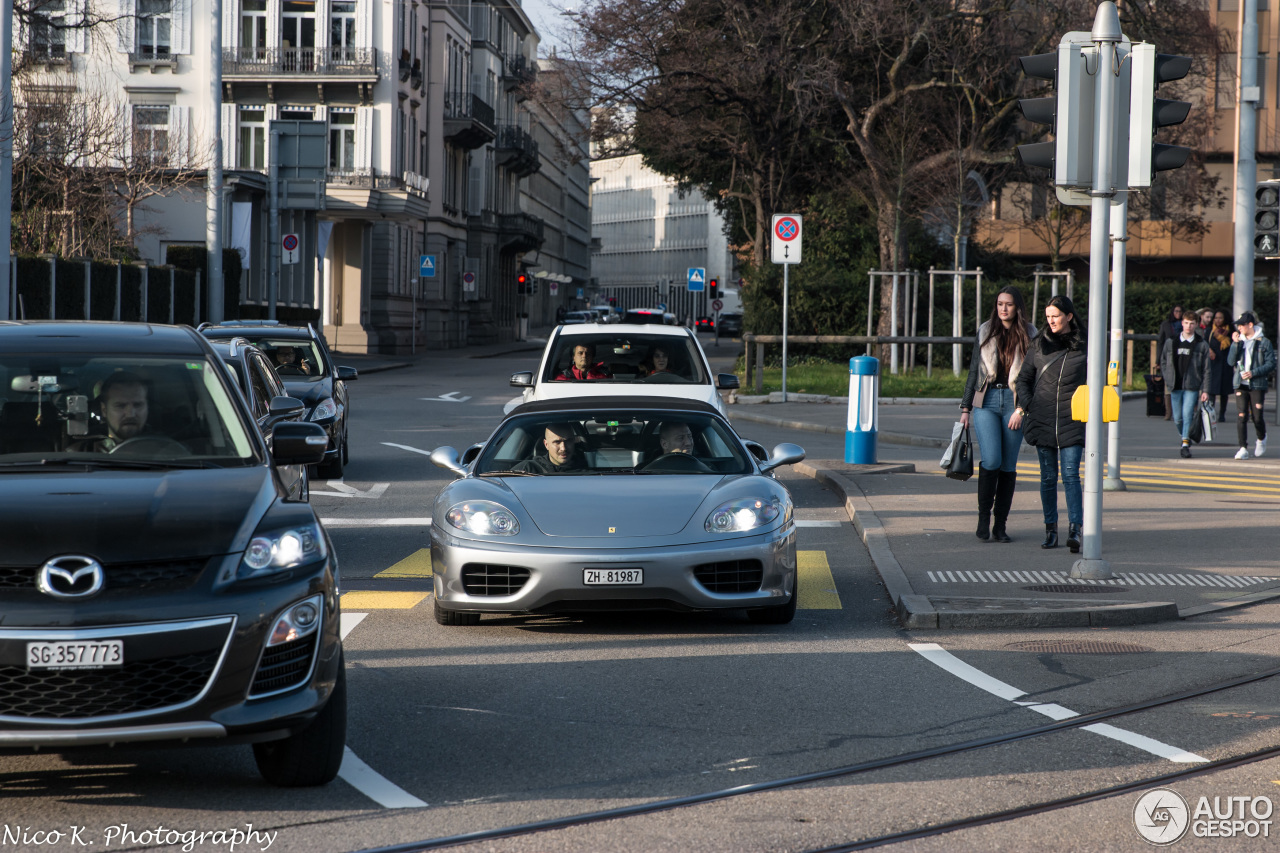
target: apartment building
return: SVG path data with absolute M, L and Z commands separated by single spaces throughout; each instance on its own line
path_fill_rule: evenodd
M 331 345 L 347 351 L 405 352 L 418 347 L 449 347 L 514 338 L 518 328 L 515 272 L 523 257 L 543 245 L 543 220 L 522 210 L 524 181 L 542 166 L 524 102 L 536 69 L 537 33 L 518 3 L 501 0 L 222 0 L 222 111 L 215 121 L 210 109 L 212 22 L 207 0 L 83 0 L 111 8 L 75 7 L 78 0 L 43 0 L 39 8 L 50 24 L 18 29 L 15 42 L 30 62 L 18 100 L 40 98 L 52 90 L 88 102 L 118 101 L 130 146 L 149 146 L 155 161 L 174 167 L 205 169 L 214 131 L 223 138 L 224 244 L 242 251 L 245 302 L 264 305 L 268 292 L 268 176 L 272 163 L 271 123 L 276 120 L 322 122 L 327 133 L 327 170 L 319 209 L 281 209 L 279 233 L 299 235 L 301 262 L 280 267 L 279 304 L 316 310 Z M 144 259 L 163 264 L 169 246 L 204 243 L 205 204 L 202 187 L 186 187 L 139 205 L 137 249 Z M 95 12 L 117 22 L 87 30 L 56 25 Z M 420 256 L 434 256 L 434 277 L 421 277 Z
M 688 290 L 688 269 L 705 268 L 707 277 L 727 287 L 739 279 L 735 258 L 729 249 L 724 219 L 707 198 L 697 191 L 682 195 L 674 181 L 647 168 L 638 154 L 598 159 L 592 162 L 592 199 L 593 271 L 600 298 L 613 298 L 620 307 L 649 307 L 661 302 L 680 317 L 710 316 L 707 291 L 692 294 Z

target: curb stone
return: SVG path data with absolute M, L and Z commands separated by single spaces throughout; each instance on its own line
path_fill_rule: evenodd
M 927 596 L 916 593 L 893 552 L 884 527 L 857 483 L 848 476 L 915 472 L 914 463 L 850 466 L 843 472 L 801 462 L 791 466 L 799 472 L 831 487 L 844 498 L 846 511 L 868 552 L 904 627 L 914 629 L 1093 627 L 1146 624 L 1182 618 L 1174 602 L 1098 602 L 1089 607 L 1033 608 L 1009 609 L 1026 602 L 1025 598 L 993 598 L 969 599 L 979 607 L 940 607 Z M 1211 612 L 1254 602 L 1255 596 L 1249 595 L 1237 604 L 1218 603 L 1193 610 Z M 981 609 L 981 602 L 990 602 L 989 609 Z M 1268 597 L 1280 597 L 1279 590 Z

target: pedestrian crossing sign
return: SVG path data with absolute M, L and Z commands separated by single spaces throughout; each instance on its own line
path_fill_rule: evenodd
M 436 255 L 425 254 L 420 256 L 420 278 L 434 278 L 436 274 Z
M 699 292 L 704 291 L 706 278 L 706 268 L 688 268 L 688 282 L 687 289 L 691 292 Z

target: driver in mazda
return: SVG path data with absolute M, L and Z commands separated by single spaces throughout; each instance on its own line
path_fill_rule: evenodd
M 144 434 L 149 412 L 148 408 L 149 382 L 140 376 L 119 370 L 106 378 L 102 383 L 98 398 L 99 412 L 107 425 L 108 435 L 104 440 L 99 441 L 93 449 L 102 452 L 109 452 L 124 442 Z

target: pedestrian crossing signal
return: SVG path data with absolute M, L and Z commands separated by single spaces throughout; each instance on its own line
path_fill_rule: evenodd
M 517 294 L 524 295 L 528 293 L 528 282 L 526 274 L 518 274 L 516 279 L 517 281 Z
M 1255 193 L 1255 257 L 1265 258 L 1280 256 L 1280 181 L 1265 181 L 1258 184 Z

